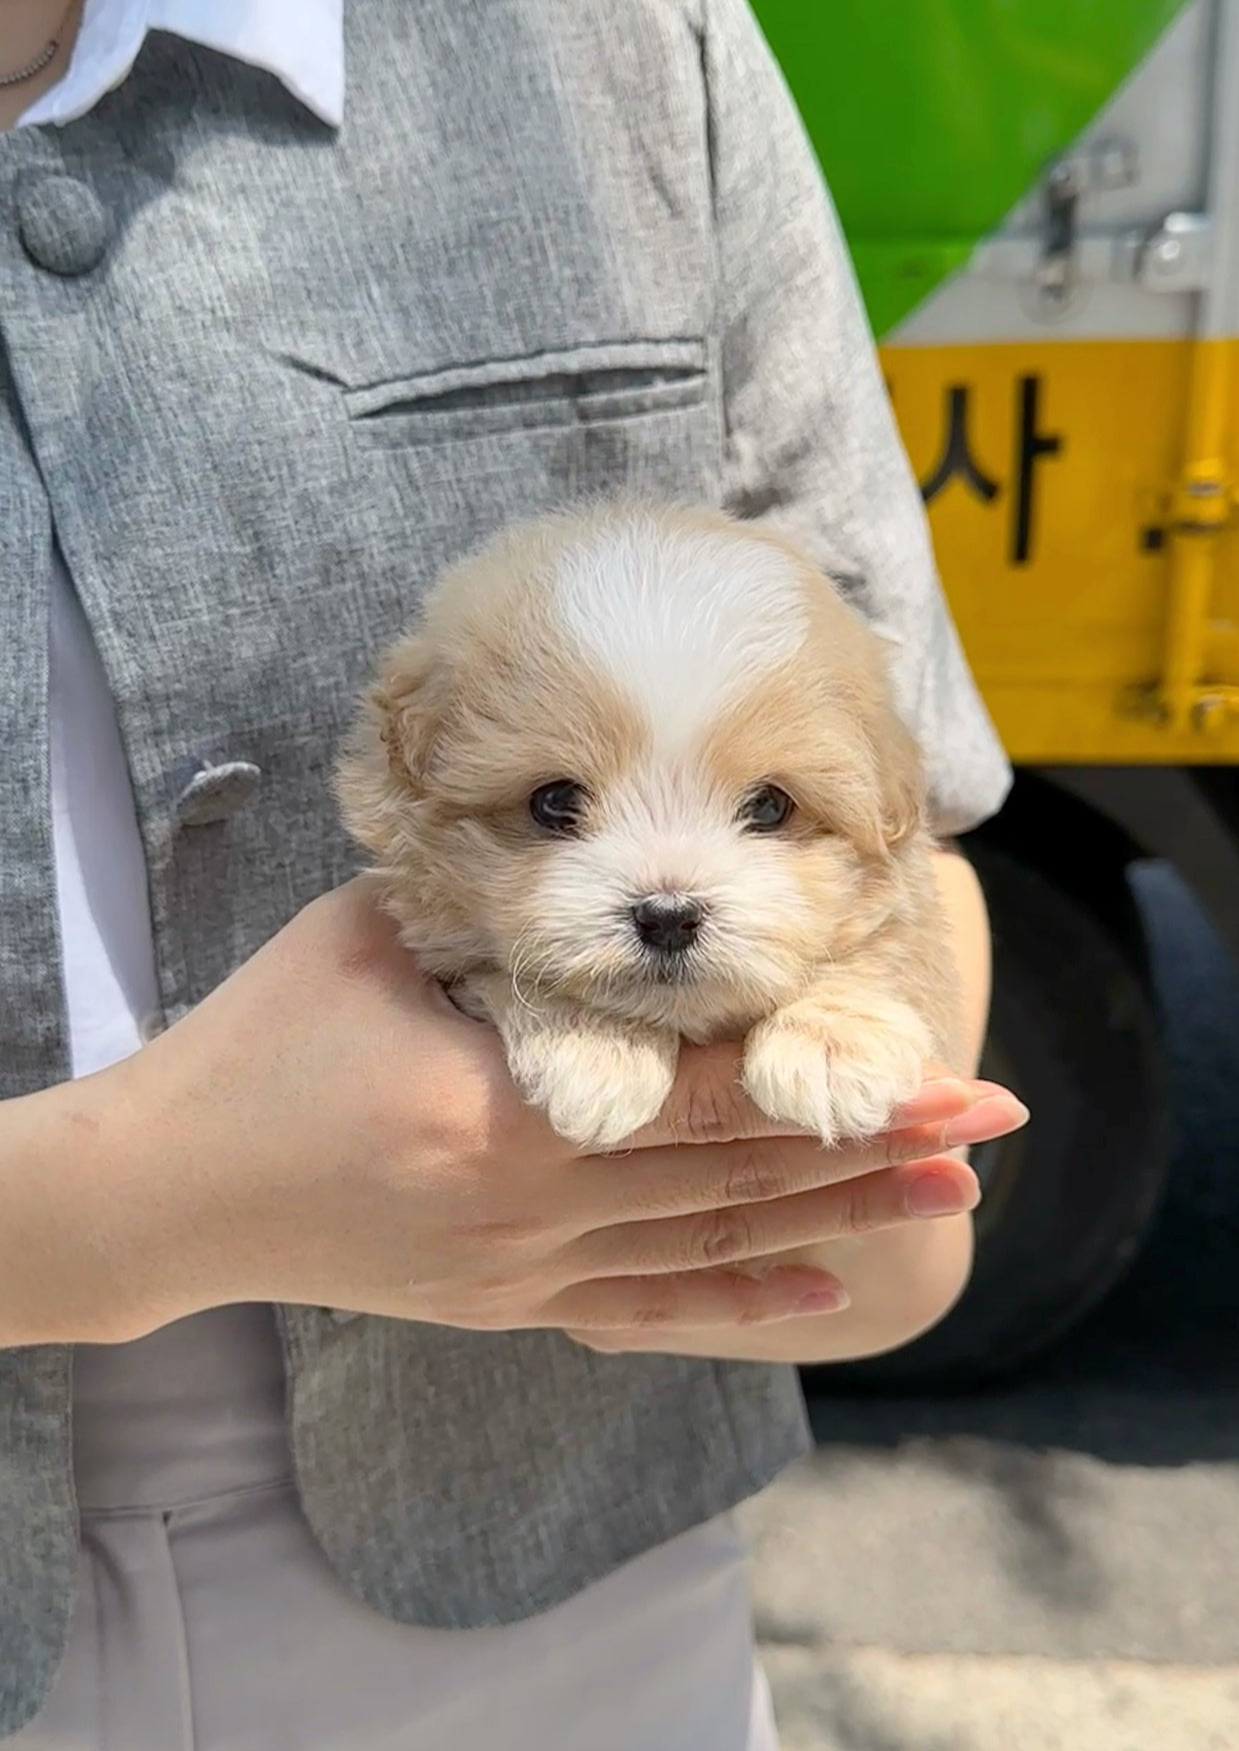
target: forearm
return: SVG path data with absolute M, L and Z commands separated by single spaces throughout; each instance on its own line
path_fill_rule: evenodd
M 130 1099 L 128 1079 L 120 1069 L 0 1104 L 0 1349 L 30 1344 L 122 1341 L 155 1322 L 143 1317 L 175 1277 L 175 1198 L 169 1188 L 174 1176 L 157 1172 L 151 1149 L 143 1146 L 144 1126 Z

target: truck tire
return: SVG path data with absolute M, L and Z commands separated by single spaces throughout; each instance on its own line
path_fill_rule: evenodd
M 1067 891 L 1007 850 L 980 839 L 967 846 L 987 896 L 994 935 L 994 991 L 984 1073 L 1014 1089 L 1032 1109 L 1031 1125 L 1013 1138 L 977 1149 L 971 1157 L 984 1186 L 973 1275 L 963 1298 L 940 1325 L 904 1349 L 850 1364 L 804 1370 L 811 1391 L 962 1388 L 990 1381 L 1034 1357 L 1060 1338 L 1106 1295 L 1132 1262 L 1154 1214 L 1170 1163 L 1163 1059 L 1136 916 L 1121 866 L 1104 882 L 1092 866 L 1087 897 Z

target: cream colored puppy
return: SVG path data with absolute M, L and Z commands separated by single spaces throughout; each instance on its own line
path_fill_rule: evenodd
M 959 1007 L 954 964 L 935 894 L 917 751 L 890 703 L 879 643 L 818 570 L 779 538 L 710 512 L 608 506 L 514 528 L 447 573 L 427 597 L 417 625 L 389 651 L 338 774 L 338 794 L 348 828 L 370 852 L 404 942 L 470 1013 L 490 1018 L 501 1034 L 517 1086 L 562 1135 L 587 1149 L 612 1149 L 658 1113 L 672 1085 L 681 1040 L 744 1039 L 743 1083 L 761 1110 L 833 1142 L 875 1132 L 919 1085 L 927 1060 L 954 1061 Z

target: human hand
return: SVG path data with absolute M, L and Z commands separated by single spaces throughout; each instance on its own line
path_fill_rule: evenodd
M 987 1081 L 965 1082 L 932 1064 L 920 1091 L 882 1135 L 862 1143 L 845 1143 L 828 1152 L 831 1171 L 809 1192 L 775 1191 L 757 1203 L 710 1213 L 716 1228 L 709 1250 L 715 1259 L 731 1256 L 744 1271 L 759 1272 L 790 1260 L 838 1272 L 834 1287 L 808 1297 L 783 1320 L 751 1331 L 733 1323 L 666 1330 L 650 1317 L 626 1330 L 569 1330 L 575 1340 L 604 1353 L 652 1352 L 798 1362 L 846 1359 L 906 1342 L 944 1313 L 965 1282 L 972 1241 L 967 1214 L 980 1202 L 979 1182 L 964 1158 L 967 1146 L 1007 1135 L 1027 1122 L 1027 1110 L 1008 1090 Z M 784 1139 L 755 1142 L 776 1189 Z
M 720 1047 L 690 1052 L 664 1115 L 620 1157 L 582 1157 L 516 1096 L 497 1037 L 459 1014 L 419 976 L 363 879 L 315 902 L 192 1013 L 117 1071 L 155 1173 L 152 1225 L 165 1244 L 147 1245 L 136 1334 L 208 1305 L 251 1299 L 309 1303 L 490 1331 L 542 1326 L 593 1332 L 757 1324 L 791 1317 L 810 1295 L 839 1298 L 834 1276 L 812 1265 L 780 1266 L 763 1279 L 735 1268 L 758 1255 L 814 1238 L 848 1198 L 870 1195 L 865 1173 L 888 1167 L 892 1196 L 907 1176 L 896 1163 L 949 1147 L 949 1122 L 976 1104 L 967 1084 L 946 1082 L 925 1093 L 903 1130 L 853 1151 L 824 1152 L 815 1141 L 774 1131 L 739 1090 L 737 1053 Z M 957 1162 L 938 1171 L 968 1175 Z

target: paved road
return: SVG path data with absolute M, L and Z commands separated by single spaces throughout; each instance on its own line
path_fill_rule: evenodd
M 1130 1278 L 1088 1325 L 1017 1384 L 973 1398 L 869 1402 L 822 1398 L 813 1408 L 819 1450 L 753 1508 L 759 1624 L 789 1751 L 1239 1751 L 1239 982 L 1187 894 L 1166 871 L 1150 867 L 1138 876 L 1167 1012 L 1179 1137 L 1173 1186 L 1151 1241 Z

